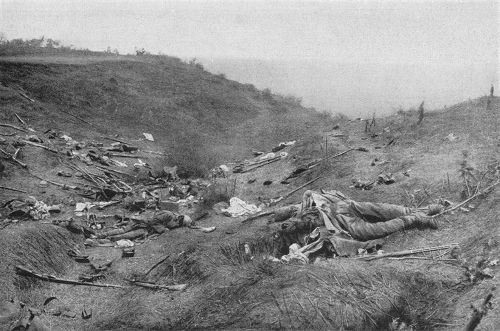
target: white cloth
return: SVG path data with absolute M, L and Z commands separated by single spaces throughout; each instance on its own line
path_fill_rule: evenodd
M 261 208 L 253 204 L 248 204 L 242 200 L 236 197 L 234 197 L 230 199 L 230 206 L 226 209 L 222 209 L 222 212 L 228 214 L 232 217 L 236 217 L 246 215 L 253 214 L 261 211 Z

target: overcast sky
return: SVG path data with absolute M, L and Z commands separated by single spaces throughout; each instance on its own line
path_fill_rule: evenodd
M 175 56 L 204 58 L 217 57 L 294 60 L 307 58 L 340 62 L 369 63 L 494 63 L 498 61 L 499 29 L 499 7 L 496 1 L 467 2 L 423 1 L 400 2 L 378 1 L 349 2 L 327 1 L 144 1 L 76 0 L 72 1 L 32 0 L 0 0 L 0 30 L 8 39 L 46 36 L 80 47 L 103 51 L 108 45 L 124 53 L 133 53 L 135 47 L 144 48 L 155 54 L 159 52 Z

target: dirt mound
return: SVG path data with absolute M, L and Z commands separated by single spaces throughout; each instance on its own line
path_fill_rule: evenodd
M 10 226 L 3 229 L 0 238 L 0 262 L 3 270 L 0 276 L 0 286 L 2 289 L 0 296 L 0 300 L 5 300 L 18 296 L 20 291 L 25 291 L 40 283 L 29 278 L 17 276 L 15 272 L 15 266 L 19 265 L 46 273 L 53 274 L 62 274 L 72 263 L 72 259 L 67 255 L 67 251 L 75 245 L 74 239 L 68 231 L 60 227 L 47 224 L 32 223 L 28 223 L 17 226 Z

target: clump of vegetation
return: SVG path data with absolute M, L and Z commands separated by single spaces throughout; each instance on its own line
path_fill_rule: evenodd
M 9 40 L 0 32 L 0 56 L 30 55 L 55 54 L 78 55 L 116 55 L 118 50 L 111 51 L 110 47 L 103 52 L 98 52 L 87 49 L 77 49 L 72 45 L 63 45 L 60 41 L 44 37 L 24 40 L 20 38 Z
M 478 180 L 476 176 L 476 170 L 468 161 L 469 152 L 465 149 L 462 153 L 462 158 L 459 163 L 460 167 L 458 171 L 464 187 L 461 193 L 462 200 L 471 196 L 475 193 L 476 187 Z

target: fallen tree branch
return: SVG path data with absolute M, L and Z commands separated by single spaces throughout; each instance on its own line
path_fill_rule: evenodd
M 28 133 L 28 130 L 13 125 L 0 123 L 0 127 L 6 127 L 14 129 L 20 131 L 27 133 Z
M 460 203 L 433 216 L 431 217 L 435 218 L 442 215 L 450 212 L 457 209 L 466 204 L 472 200 L 483 194 L 487 193 L 489 190 L 500 184 L 500 181 L 498 181 L 483 190 L 482 191 L 477 193 Z
M 429 252 L 440 250 L 453 248 L 458 246 L 458 243 L 453 243 L 447 245 L 421 248 L 417 249 L 405 250 L 397 252 L 386 253 L 377 255 L 373 255 L 358 257 L 358 259 L 362 259 L 368 261 L 374 260 L 382 258 L 393 257 L 397 257 L 411 255 L 420 253 Z
M 4 186 L 0 186 L 0 189 L 8 190 L 16 192 L 24 193 L 28 193 L 25 191 L 17 189 Z
M 92 283 L 72 280 L 60 278 L 50 275 L 42 274 L 37 273 L 22 266 L 17 265 L 16 267 L 16 273 L 20 275 L 32 277 L 45 281 L 57 283 L 76 285 L 91 286 L 97 287 L 112 288 L 129 288 L 121 285 L 110 284 L 106 284 Z
M 58 154 L 60 152 L 56 150 L 46 146 L 36 143 L 26 140 L 22 140 L 22 142 L 23 142 L 30 145 L 37 147 L 42 148 L 51 152 L 54 153 Z

